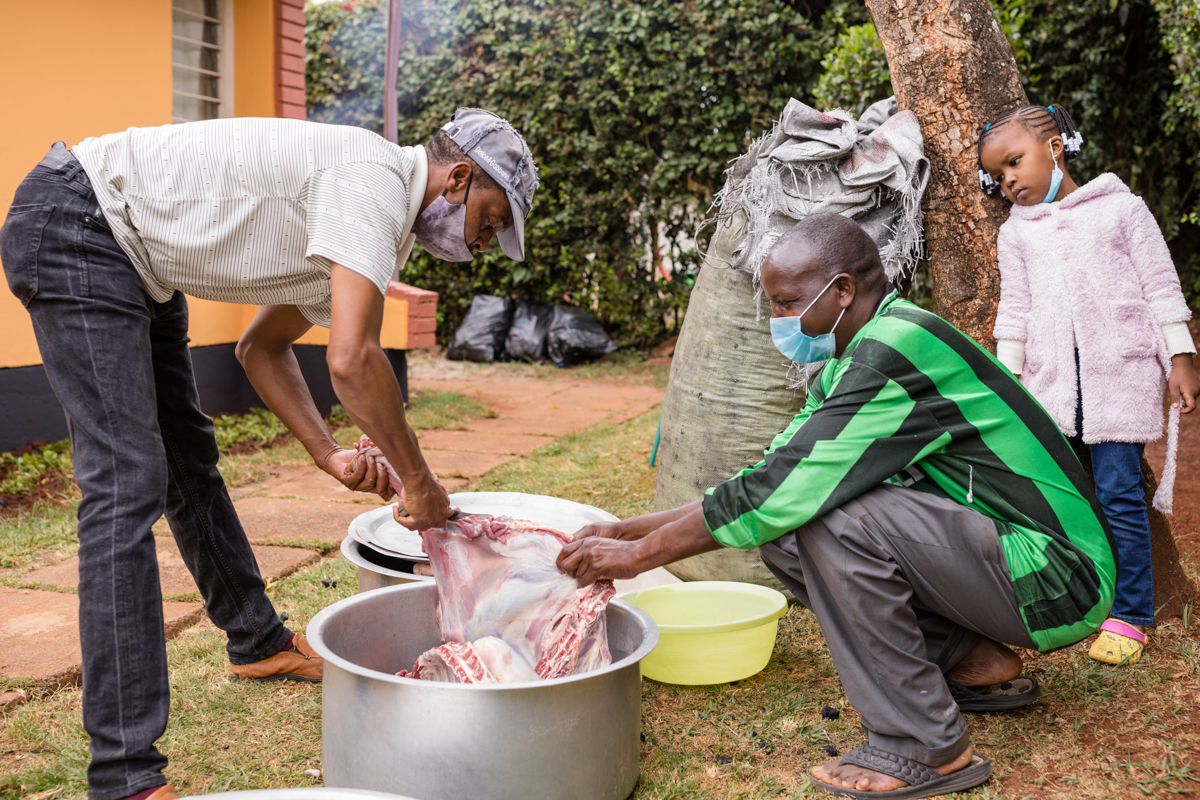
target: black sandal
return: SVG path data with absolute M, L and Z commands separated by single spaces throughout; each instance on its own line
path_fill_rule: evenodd
M 971 762 L 964 768 L 946 775 L 941 775 L 929 766 L 911 759 L 884 751 L 869 744 L 865 744 L 846 753 L 839 761 L 839 765 L 854 765 L 905 781 L 909 786 L 887 791 L 856 790 L 839 787 L 809 776 L 813 784 L 831 795 L 858 798 L 877 798 L 881 800 L 915 800 L 970 789 L 987 782 L 993 772 L 990 760 L 980 755 L 973 755 Z
M 1040 687 L 1036 679 L 1031 676 L 1021 675 L 1010 681 L 990 686 L 969 688 L 951 680 L 946 680 L 947 685 L 961 712 L 992 712 L 1016 709 L 1031 703 L 1040 696 Z

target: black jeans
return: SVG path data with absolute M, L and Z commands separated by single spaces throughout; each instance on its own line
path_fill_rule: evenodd
M 83 663 L 83 722 L 90 737 L 89 800 L 115 800 L 164 783 L 165 757 L 153 746 L 168 724 L 169 690 L 160 587 L 152 525 L 165 513 L 180 551 L 203 596 L 207 614 L 228 636 L 228 655 L 233 664 L 253 663 L 280 652 L 290 635 L 266 596 L 255 558 L 217 467 L 218 453 L 212 421 L 201 412 L 187 342 L 188 313 L 185 297 L 177 292 L 167 303 L 155 303 L 146 293 L 136 270 L 105 224 L 89 182 L 77 160 L 59 143 L 19 186 L 0 236 L 0 253 L 9 286 L 30 313 L 47 376 L 66 413 L 73 449 L 75 475 L 83 495 L 78 508 L 80 633 Z

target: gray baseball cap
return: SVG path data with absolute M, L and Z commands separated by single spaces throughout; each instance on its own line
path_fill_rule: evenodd
M 458 109 L 442 130 L 505 191 L 511 206 L 513 226 L 496 236 L 505 254 L 517 261 L 524 261 L 525 254 L 524 241 L 525 223 L 532 205 L 534 192 L 539 184 L 536 167 L 529 149 L 520 133 L 508 122 L 494 113 L 476 108 L 463 107 Z

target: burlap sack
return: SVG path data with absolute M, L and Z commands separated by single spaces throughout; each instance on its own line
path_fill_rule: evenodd
M 752 275 L 730 268 L 733 249 L 745 238 L 743 218 L 735 216 L 720 222 L 694 287 L 673 359 L 663 406 L 654 510 L 667 510 L 699 499 L 707 488 L 718 485 L 746 467 L 759 462 L 773 437 L 785 428 L 803 404 L 804 392 L 788 389 L 787 362 L 770 341 L 769 310 L 758 321 Z M 757 550 L 722 549 L 668 565 L 667 569 L 683 580 L 723 580 L 747 582 L 784 589 L 762 563 Z

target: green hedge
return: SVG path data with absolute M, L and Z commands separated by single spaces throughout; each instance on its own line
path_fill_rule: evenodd
M 450 336 L 477 293 L 528 295 L 542 302 L 578 304 L 593 311 L 621 346 L 647 346 L 677 330 L 700 254 L 692 239 L 731 160 L 772 123 L 789 97 L 810 98 L 824 56 L 847 25 L 866 21 L 863 5 L 845 0 L 831 4 L 815 22 L 784 0 L 695 0 L 685 3 L 638 3 L 621 0 L 456 0 L 405 0 L 399 88 L 401 143 L 424 143 L 460 104 L 496 110 L 523 131 L 540 166 L 542 182 L 527 229 L 527 261 L 517 265 L 495 250 L 469 264 L 446 264 L 416 250 L 400 279 L 440 293 L 439 333 Z M 381 129 L 385 4 L 361 0 L 308 6 L 308 94 L 310 119 Z M 659 264 L 673 264 L 672 280 L 664 279 Z

